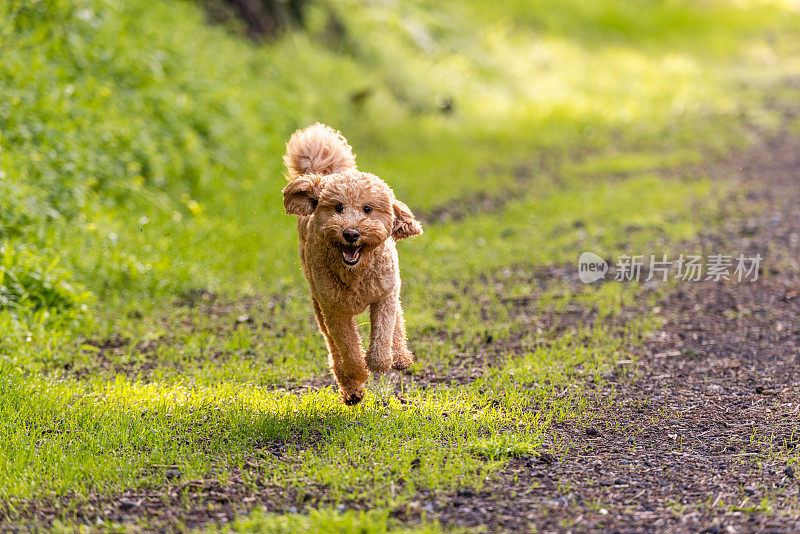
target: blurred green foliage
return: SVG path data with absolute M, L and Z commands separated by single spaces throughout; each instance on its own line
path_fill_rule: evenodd
M 35 311 L 47 309 L 57 312 L 69 311 L 83 304 L 87 299 L 87 293 L 79 287 L 74 286 L 70 281 L 71 273 L 59 268 L 57 257 L 45 265 L 44 255 L 35 253 L 25 248 L 15 249 L 11 244 L 1 244 L 0 249 L 0 308 L 11 309 L 21 307 Z

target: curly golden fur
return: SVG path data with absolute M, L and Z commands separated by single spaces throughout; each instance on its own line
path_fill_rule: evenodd
M 400 300 L 400 278 L 396 241 L 423 233 L 422 227 L 408 207 L 396 198 L 391 188 L 377 176 L 357 170 L 351 147 L 341 133 L 318 123 L 293 133 L 288 143 L 284 162 L 288 170 L 289 183 L 283 190 L 284 205 L 287 212 L 298 216 L 299 251 L 302 268 L 311 290 L 311 299 L 318 324 L 328 346 L 330 367 L 337 381 L 343 401 L 349 405 L 357 404 L 364 396 L 363 384 L 369 376 L 367 370 L 381 374 L 391 368 L 403 370 L 413 363 L 413 356 L 407 346 L 404 320 Z M 354 317 L 370 306 L 371 333 L 369 349 L 364 352 Z

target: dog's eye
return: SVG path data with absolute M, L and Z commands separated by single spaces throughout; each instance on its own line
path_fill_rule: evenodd
M 371 213 L 372 209 L 372 207 L 368 205 L 366 206 L 364 206 L 363 210 L 365 214 L 367 214 Z
M 339 213 L 342 213 L 344 209 L 344 206 L 341 204 L 337 204 L 335 207 L 335 211 Z

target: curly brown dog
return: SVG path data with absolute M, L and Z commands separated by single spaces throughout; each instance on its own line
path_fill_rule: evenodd
M 340 133 L 327 126 L 317 123 L 294 133 L 289 140 L 284 158 L 290 183 L 282 190 L 286 212 L 298 216 L 299 253 L 303 271 L 310 287 L 313 306 L 318 324 L 327 344 L 330 367 L 339 385 L 344 404 L 355 405 L 364 397 L 363 385 L 368 377 L 367 368 L 374 373 L 382 373 L 390 368 L 401 370 L 413 364 L 413 356 L 407 346 L 404 320 L 400 300 L 400 278 L 396 241 L 423 233 L 422 227 L 405 204 L 396 199 L 392 189 L 377 176 L 357 170 L 351 147 Z M 354 317 L 369 306 L 370 310 L 371 332 L 369 349 L 364 353 Z

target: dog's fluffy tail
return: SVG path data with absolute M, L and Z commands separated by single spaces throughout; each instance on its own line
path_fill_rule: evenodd
M 329 175 L 347 169 L 356 169 L 355 157 L 349 144 L 341 133 L 321 123 L 316 123 L 294 133 L 287 144 L 287 151 L 283 158 L 284 163 L 289 171 L 289 180 L 305 174 Z

